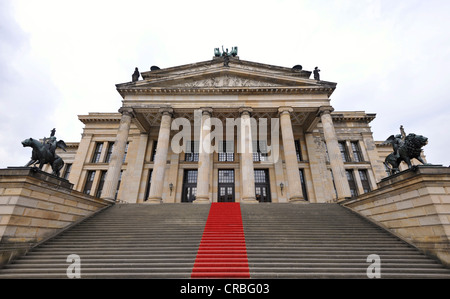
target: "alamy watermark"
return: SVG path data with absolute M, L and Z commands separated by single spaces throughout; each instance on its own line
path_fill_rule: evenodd
M 236 153 L 252 153 L 257 150 L 262 153 L 267 155 L 270 160 L 274 162 L 278 161 L 279 155 L 279 137 L 280 125 L 279 118 L 270 118 L 272 119 L 262 118 L 256 119 L 252 117 L 226 118 L 224 123 L 221 119 L 213 117 L 208 117 L 202 120 L 202 110 L 195 110 L 193 127 L 190 120 L 186 118 L 175 118 L 171 124 L 171 130 L 180 131 L 173 136 L 170 145 L 173 153 L 178 154 L 183 152 L 188 153 L 192 153 L 192 148 L 190 145 L 192 141 L 198 141 L 198 153 L 204 153 L 235 152 L 234 142 L 237 142 Z M 257 149 L 253 148 L 257 145 Z

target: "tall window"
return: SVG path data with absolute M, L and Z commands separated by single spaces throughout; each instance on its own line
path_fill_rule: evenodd
M 252 145 L 253 147 L 253 161 L 256 162 L 264 161 L 268 161 L 268 156 L 267 145 L 266 141 L 258 140 L 260 141 L 253 141 Z
M 154 161 L 156 153 L 157 145 L 157 140 L 154 140 L 153 143 L 152 153 L 151 157 L 151 161 Z
M 117 187 L 115 194 L 115 200 L 117 200 L 119 190 L 121 182 L 123 171 L 122 169 L 120 172 L 120 173 L 118 182 Z
M 72 166 L 72 164 L 66 164 L 66 166 L 63 176 L 64 179 L 68 180 L 71 170 Z
M 349 162 L 349 157 L 345 141 L 339 141 L 338 144 L 341 154 L 342 158 L 344 162 Z
M 198 162 L 199 160 L 199 141 L 190 141 L 186 143 L 185 161 L 190 162 Z
M 308 201 L 308 196 L 306 186 L 306 182 L 304 174 L 304 170 L 303 169 L 299 169 L 300 178 L 301 182 L 303 196 L 306 201 Z
M 127 142 L 125 148 L 124 156 L 123 158 L 123 162 L 124 164 L 127 155 L 129 144 L 129 142 Z
M 356 197 L 358 195 L 357 188 L 354 177 L 353 172 L 353 170 L 346 170 L 347 179 L 348 181 L 352 197 Z
M 147 201 L 149 196 L 151 184 L 153 169 L 149 169 L 149 171 L 147 183 L 144 199 L 144 201 Z
M 297 159 L 298 162 L 302 161 L 301 149 L 300 142 L 299 140 L 294 140 L 295 146 L 296 151 Z
M 364 193 L 370 192 L 371 190 L 371 189 L 368 177 L 367 170 L 358 170 L 361 181 L 362 187 L 363 187 Z
M 92 187 L 95 175 L 95 171 L 93 170 L 91 170 L 87 172 L 87 175 L 85 185 L 83 190 L 83 194 L 84 193 L 89 195 L 91 192 Z
M 219 143 L 219 147 L 218 160 L 221 162 L 230 162 L 234 161 L 234 143 L 231 141 L 221 141 L 223 142 Z
M 109 163 L 111 159 L 112 154 L 114 145 L 114 142 L 108 142 L 108 144 L 107 153 L 105 159 L 105 163 Z
M 99 180 L 99 185 L 96 192 L 96 197 L 99 198 L 101 197 L 102 190 L 104 185 L 106 174 L 107 171 L 101 171 L 100 182 Z
M 359 145 L 358 141 L 352 141 L 351 144 L 352 151 L 353 157 L 353 161 L 355 162 L 359 162 L 363 161 L 361 150 Z
M 93 163 L 98 163 L 100 159 L 101 152 L 103 147 L 103 142 L 97 142 L 95 147 L 94 154 L 91 161 Z

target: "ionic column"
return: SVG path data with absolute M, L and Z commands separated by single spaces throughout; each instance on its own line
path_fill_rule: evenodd
M 210 203 L 210 193 L 209 189 L 211 162 L 211 135 L 210 137 L 211 130 L 211 126 L 210 119 L 212 112 L 212 108 L 201 108 L 202 112 L 202 117 L 200 130 L 199 153 L 198 171 L 197 184 L 197 194 L 196 199 L 193 203 Z
M 241 116 L 240 128 L 241 134 L 240 138 L 241 162 L 241 178 L 242 186 L 241 203 L 259 203 L 256 199 L 253 160 L 252 137 L 250 114 L 252 112 L 252 108 L 244 107 L 239 109 Z
M 319 110 L 319 114 L 321 119 L 325 141 L 327 146 L 330 162 L 331 170 L 332 170 L 337 193 L 338 198 L 336 199 L 339 201 L 351 196 L 350 189 L 349 187 L 344 165 L 339 148 L 337 138 L 332 120 L 331 113 L 334 109 L 330 106 L 322 106 Z
M 102 192 L 102 198 L 114 200 L 118 185 L 118 182 L 125 152 L 125 149 L 129 133 L 132 118 L 134 115 L 133 108 L 125 108 L 123 107 L 118 110 L 122 115 L 115 141 L 104 184 Z
M 161 203 L 164 183 L 164 178 L 166 167 L 168 153 L 171 125 L 173 109 L 171 108 L 161 108 L 160 113 L 162 114 L 160 127 L 157 144 L 156 152 L 154 160 L 154 166 L 152 176 L 152 181 L 149 194 L 148 203 Z
M 291 120 L 290 113 L 294 110 L 290 107 L 280 107 L 278 111 L 280 115 L 280 122 L 284 152 L 285 162 L 287 175 L 289 195 L 289 202 L 297 202 L 304 201 L 301 185 L 299 170 L 295 146 Z

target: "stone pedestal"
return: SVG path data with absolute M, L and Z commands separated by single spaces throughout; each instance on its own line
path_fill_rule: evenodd
M 373 220 L 423 251 L 437 258 L 445 264 L 450 267 L 450 167 L 423 165 L 404 171 L 383 179 L 378 185 L 378 189 L 360 196 L 355 199 L 343 201 L 341 204 Z
M 45 239 L 50 237 L 83 218 L 113 204 L 113 201 L 96 198 L 72 189 L 72 184 L 68 181 L 35 168 L 25 167 L 12 167 L 5 169 L 0 169 L 0 265 L 7 262 L 19 253 L 24 253 L 32 246 Z

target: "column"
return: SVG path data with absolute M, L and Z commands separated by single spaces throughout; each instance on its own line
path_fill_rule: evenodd
M 247 107 L 239 108 L 239 111 L 241 116 L 240 125 L 240 138 L 241 164 L 241 180 L 242 184 L 241 188 L 242 192 L 241 197 L 241 203 L 259 203 L 256 199 L 255 190 L 254 172 L 253 161 L 252 136 L 252 132 L 250 116 L 252 109 Z
M 297 158 L 290 114 L 294 110 L 290 107 L 280 107 L 278 110 L 280 114 L 280 123 L 282 135 L 282 139 L 284 151 L 285 162 L 287 175 L 289 195 L 289 202 L 304 202 L 304 198 L 302 192 L 301 183 Z
M 154 165 L 148 203 L 161 203 L 164 183 L 164 178 L 166 167 L 170 137 L 171 124 L 172 118 L 173 108 L 161 108 L 160 112 L 162 115 L 161 119 L 161 123 L 159 132 L 156 152 L 154 160 Z
M 193 203 L 210 203 L 210 190 L 209 190 L 211 162 L 211 135 L 210 137 L 211 130 L 211 126 L 210 119 L 212 112 L 212 108 L 201 108 L 202 112 L 202 117 L 200 129 L 199 152 L 198 172 L 197 183 L 197 194 L 196 199 Z
M 322 106 L 319 110 L 319 114 L 321 119 L 325 141 L 326 143 L 330 160 L 330 164 L 333 175 L 338 197 L 337 200 L 339 201 L 351 196 L 350 190 L 347 179 L 344 165 L 339 148 L 337 138 L 332 120 L 331 113 L 334 109 L 330 106 Z
M 132 108 L 125 108 L 123 107 L 118 110 L 122 115 L 114 145 L 103 188 L 102 194 L 102 198 L 113 200 L 115 199 L 115 195 L 117 190 L 118 182 L 125 152 L 125 149 L 129 133 L 132 118 L 134 115 Z

